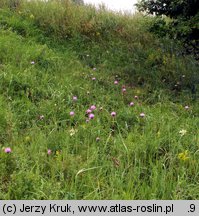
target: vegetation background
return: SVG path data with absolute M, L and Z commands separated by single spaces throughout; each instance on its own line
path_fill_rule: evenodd
M 198 68 L 198 61 L 191 55 L 184 55 L 184 49 L 181 43 L 167 37 L 159 37 L 150 31 L 157 17 L 145 16 L 139 13 L 132 15 L 111 12 L 102 7 L 98 10 L 91 6 L 73 3 L 68 0 L 50 0 L 46 2 L 37 0 L 28 1 L 24 0 L 1 0 L 0 5 L 0 148 L 0 199 L 187 199 L 199 199 L 199 133 Z

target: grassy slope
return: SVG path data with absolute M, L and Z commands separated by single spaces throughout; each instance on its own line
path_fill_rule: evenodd
M 98 13 L 92 8 L 77 7 L 68 5 L 62 6 L 52 3 L 46 4 L 34 2 L 20 6 L 15 13 L 1 8 L 0 13 L 0 141 L 0 199 L 199 199 L 198 130 L 198 107 L 196 84 L 198 65 L 190 58 L 183 58 L 179 56 L 177 48 L 170 42 L 161 42 L 156 40 L 144 30 L 144 20 L 140 17 L 125 17 L 102 11 Z M 85 112 L 92 104 L 96 105 L 95 117 L 87 123 Z M 4 147 L 12 147 L 12 153 L 7 155 L 4 151 Z M 179 158 L 180 153 L 184 154 L 188 149 L 188 159 Z M 122 95 L 122 85 L 126 86 L 127 92 Z M 118 114 L 114 119 L 110 114 L 113 110 Z M 74 118 L 69 115 L 70 111 L 76 112 Z M 184 135 L 178 133 L 183 129 L 188 132 Z M 72 99 L 73 95 L 79 97 L 75 103 Z M 52 149 L 52 155 L 47 155 L 47 149 Z M 141 112 L 145 113 L 145 119 L 139 116 Z M 132 107 L 128 106 L 131 101 L 136 104 Z M 114 85 L 115 80 L 119 81 L 119 85 Z M 98 136 L 101 141 L 95 141 Z M 91 79 L 96 76 L 95 82 Z M 190 107 L 187 111 L 185 105 Z M 138 94 L 138 99 L 133 98 Z

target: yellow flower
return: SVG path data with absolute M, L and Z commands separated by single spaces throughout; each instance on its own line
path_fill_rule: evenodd
M 60 155 L 60 151 L 58 149 L 56 152 L 56 155 Z
M 179 131 L 179 133 L 182 137 L 183 136 L 187 133 L 187 131 L 183 129 Z
M 188 154 L 188 150 L 185 150 L 185 151 L 178 154 L 178 159 L 184 161 L 185 161 L 189 159 Z
M 73 128 L 68 132 L 70 132 L 70 136 L 74 136 L 78 131 L 79 130 Z
M 30 142 L 31 138 L 28 136 L 26 136 L 25 139 L 26 142 Z
M 159 130 L 157 133 L 158 138 L 159 137 L 160 137 L 161 134 Z
M 34 19 L 34 15 L 32 13 L 30 16 L 31 19 Z

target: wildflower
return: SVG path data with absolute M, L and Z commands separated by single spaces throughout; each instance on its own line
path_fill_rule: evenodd
M 94 66 L 93 70 L 95 71 L 96 69 Z
M 47 154 L 50 155 L 51 155 L 52 151 L 49 149 L 48 148 Z
M 118 81 L 116 79 L 114 82 L 115 85 L 118 85 Z
M 178 159 L 183 160 L 181 161 L 185 161 L 189 159 L 188 154 L 188 150 L 185 150 L 185 151 L 178 154 Z
M 39 118 L 41 120 L 45 119 L 44 118 L 44 115 L 40 115 Z
M 73 101 L 77 101 L 77 96 L 73 96 Z
M 125 93 L 126 92 L 126 88 L 122 88 L 122 92 Z
M 134 102 L 130 102 L 129 106 L 134 106 Z
M 187 105 L 184 107 L 187 111 L 189 108 L 189 106 Z
M 94 114 L 90 113 L 92 114 L 89 114 L 89 119 L 93 119 L 94 118 Z
M 26 142 L 30 142 L 30 140 L 31 140 L 29 136 L 26 136 L 25 139 Z
M 92 80 L 95 81 L 96 79 L 97 78 L 93 77 Z
M 94 105 L 93 104 L 90 108 L 92 111 L 96 109 L 96 106 Z
M 30 16 L 31 19 L 34 19 L 34 15 L 32 13 Z
M 90 122 L 89 121 L 89 119 L 86 119 L 86 123 Z
M 31 64 L 34 65 L 36 63 L 33 61 L 31 61 Z
M 138 99 L 138 96 L 136 95 L 133 97 L 136 99 Z
M 111 116 L 114 117 L 116 116 L 116 112 L 111 112 Z
M 7 153 L 11 153 L 12 151 L 10 147 L 8 147 L 4 149 L 4 152 Z
M 70 114 L 70 116 L 74 116 L 75 115 L 74 111 L 71 111 Z
M 56 153 L 57 156 L 61 154 L 61 151 L 59 150 L 57 150 Z
M 182 137 L 183 136 L 187 133 L 187 131 L 183 129 L 179 131 L 179 133 Z
M 96 141 L 99 142 L 100 140 L 99 136 L 98 138 L 97 136 Z
M 89 114 L 93 111 L 91 109 L 87 109 L 86 114 Z
M 140 117 L 144 118 L 145 116 L 145 114 L 144 113 L 140 113 Z
M 68 132 L 70 132 L 70 136 L 74 136 L 77 132 L 77 130 L 73 128 Z

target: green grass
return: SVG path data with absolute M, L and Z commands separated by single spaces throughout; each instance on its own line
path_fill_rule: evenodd
M 0 163 L 0 199 L 199 199 L 199 132 L 198 71 L 198 64 L 193 58 L 181 56 L 181 49 L 171 41 L 157 39 L 146 31 L 146 24 L 150 22 L 149 18 L 145 18 L 138 14 L 134 16 L 114 14 L 103 9 L 97 11 L 93 8 L 73 5 L 67 1 L 63 3 L 32 1 L 20 3 L 15 10 L 9 10 L 6 5 L 1 5 L 0 14 Z M 93 111 L 95 118 L 86 123 L 87 116 L 85 111 L 92 105 L 98 107 Z M 12 153 L 4 153 L 5 147 L 11 147 Z M 111 114 L 114 110 L 117 114 L 114 119 Z M 122 93 L 122 85 L 125 85 L 126 92 Z M 75 112 L 74 117 L 69 116 L 71 111 Z M 145 113 L 145 117 L 141 118 L 139 113 Z M 77 96 L 78 101 L 73 101 L 73 96 Z M 134 101 L 134 106 L 129 106 L 130 101 Z M 114 85 L 115 80 L 119 81 L 119 85 Z M 51 154 L 46 154 L 50 148 Z M 186 111 L 185 106 L 190 106 Z M 138 95 L 138 99 L 133 98 Z M 97 136 L 100 140 L 96 141 Z

